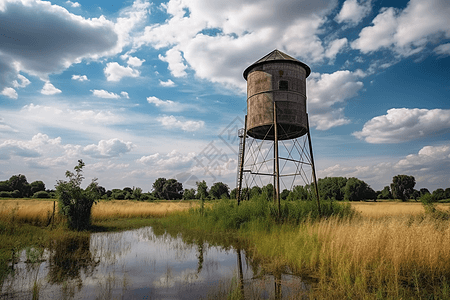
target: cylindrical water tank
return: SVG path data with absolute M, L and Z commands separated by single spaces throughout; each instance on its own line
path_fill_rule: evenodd
M 283 140 L 296 138 L 302 136 L 307 132 L 308 124 L 306 108 L 306 79 L 311 72 L 310 68 L 305 64 L 294 58 L 278 50 L 274 50 L 250 66 L 244 71 L 243 75 L 247 82 L 247 134 L 253 138 L 260 139 L 274 140 L 274 117 L 273 110 L 275 101 L 277 110 L 277 125 L 278 139 Z

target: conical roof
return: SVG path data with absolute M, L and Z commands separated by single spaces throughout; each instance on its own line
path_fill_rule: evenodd
M 310 68 L 307 65 L 300 61 L 276 49 L 260 59 L 245 69 L 243 75 L 246 80 L 249 72 L 252 68 L 258 65 L 260 65 L 272 62 L 279 62 L 281 61 L 286 62 L 290 62 L 294 63 L 299 64 L 306 70 L 306 77 L 308 77 L 311 72 Z

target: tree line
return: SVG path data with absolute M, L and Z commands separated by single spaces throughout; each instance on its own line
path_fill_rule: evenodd
M 417 200 L 424 195 L 430 194 L 432 200 L 437 201 L 450 198 L 450 188 L 439 188 L 431 192 L 426 188 L 415 189 L 415 177 L 407 175 L 397 175 L 392 178 L 392 183 L 379 191 L 374 191 L 366 182 L 354 177 L 349 178 L 343 177 L 325 177 L 318 180 L 319 195 L 321 199 L 326 199 L 351 201 L 389 199 L 398 199 L 405 201 L 412 199 Z M 155 180 L 152 186 L 152 191 L 144 192 L 140 187 L 126 187 L 122 189 L 107 190 L 99 185 L 95 185 L 99 199 L 104 199 L 149 201 L 161 199 L 170 200 L 186 200 L 201 199 L 206 200 L 227 198 L 236 199 L 237 188 L 231 190 L 224 182 L 216 182 L 209 188 L 204 180 L 197 182 L 195 188 L 183 188 L 183 184 L 175 179 L 167 179 L 162 177 Z M 51 189 L 46 189 L 44 182 L 40 181 L 28 182 L 25 175 L 20 174 L 12 176 L 9 180 L 0 181 L 0 198 L 57 198 L 56 191 Z M 281 200 L 311 200 L 313 194 L 312 185 L 300 186 L 294 186 L 291 190 L 285 189 L 280 193 Z M 272 183 L 262 187 L 256 186 L 249 188 L 243 188 L 241 192 L 242 199 L 248 199 L 262 194 L 271 201 L 274 188 Z

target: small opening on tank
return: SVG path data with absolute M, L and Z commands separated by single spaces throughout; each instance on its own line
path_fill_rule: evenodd
M 282 80 L 280 81 L 279 82 L 279 90 L 288 90 L 288 81 Z

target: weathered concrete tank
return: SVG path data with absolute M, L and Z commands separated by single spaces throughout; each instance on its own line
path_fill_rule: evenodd
M 296 138 L 302 136 L 307 133 L 308 123 L 306 108 L 306 79 L 311 72 L 310 68 L 305 64 L 294 58 L 278 50 L 274 50 L 250 66 L 244 71 L 243 75 L 247 82 L 247 134 L 252 137 L 258 139 L 274 140 L 274 102 L 276 102 L 277 112 L 277 125 L 278 139 L 283 140 Z

